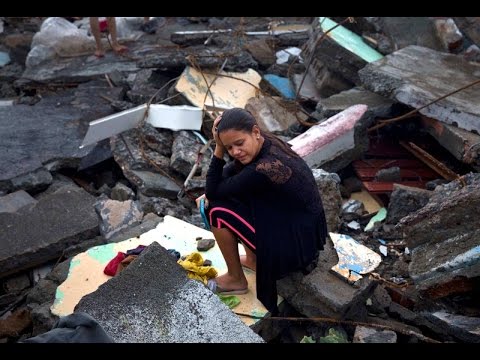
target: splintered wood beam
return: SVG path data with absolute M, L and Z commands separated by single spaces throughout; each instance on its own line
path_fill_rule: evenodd
M 451 181 L 459 178 L 460 176 L 451 170 L 446 166 L 434 157 L 427 152 L 411 142 L 405 143 L 407 142 L 400 141 L 401 145 L 410 152 L 416 157 L 443 177 L 447 180 Z

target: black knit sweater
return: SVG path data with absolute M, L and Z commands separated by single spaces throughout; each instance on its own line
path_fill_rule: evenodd
M 257 297 L 270 312 L 277 312 L 277 294 L 276 281 L 290 272 L 304 269 L 316 259 L 319 250 L 322 250 L 327 234 L 327 227 L 321 198 L 311 170 L 300 156 L 288 154 L 279 144 L 281 140 L 265 138 L 262 148 L 253 161 L 245 166 L 235 161 L 225 167 L 225 161 L 213 156 L 207 175 L 206 196 L 209 200 L 236 198 L 250 206 L 255 227 L 257 264 L 256 271 Z

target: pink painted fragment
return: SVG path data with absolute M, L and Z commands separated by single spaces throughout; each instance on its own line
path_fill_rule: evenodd
M 298 153 L 302 158 L 322 148 L 327 146 L 339 137 L 352 130 L 357 121 L 362 117 L 367 110 L 368 106 L 361 104 L 352 106 L 328 119 L 324 122 L 314 126 L 302 134 L 289 141 L 292 146 L 292 149 Z

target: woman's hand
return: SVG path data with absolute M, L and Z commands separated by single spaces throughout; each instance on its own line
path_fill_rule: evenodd
M 223 145 L 220 140 L 218 134 L 218 125 L 221 120 L 221 115 L 219 115 L 214 121 L 212 129 L 212 133 L 216 144 L 220 144 Z
M 205 199 L 205 208 L 208 208 L 208 199 L 207 199 L 205 194 L 202 195 L 195 200 L 197 207 L 198 208 L 200 208 L 200 203 L 201 199 Z
M 221 115 L 214 120 L 214 121 L 212 129 L 212 133 L 216 144 L 216 146 L 214 154 L 219 158 L 223 158 L 223 157 L 225 150 L 224 146 L 219 137 L 218 132 L 218 125 L 221 120 Z

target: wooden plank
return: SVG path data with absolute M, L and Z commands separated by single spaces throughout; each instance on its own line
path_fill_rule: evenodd
M 426 182 L 422 181 L 411 181 L 389 182 L 380 182 L 368 181 L 364 181 L 363 184 L 367 190 L 372 193 L 388 193 L 393 191 L 393 184 L 399 184 L 407 186 L 420 188 L 425 189 Z
M 399 145 L 398 143 L 394 144 L 383 142 L 377 142 L 371 139 L 369 146 L 369 148 L 365 154 L 369 156 L 385 158 L 385 157 L 394 158 L 403 158 L 407 157 L 407 158 L 411 157 L 407 150 Z
M 417 169 L 400 169 L 400 175 L 402 180 L 413 179 L 421 180 L 424 179 L 435 179 L 441 176 L 429 168 L 419 168 Z M 367 180 L 375 178 L 376 173 L 381 169 L 369 168 L 360 168 L 355 170 L 356 175 L 362 180 Z
M 427 168 L 420 160 L 414 159 L 366 159 L 364 160 L 355 160 L 352 164 L 354 168 L 370 168 L 379 169 L 397 166 L 403 169 Z
M 460 177 L 457 174 L 436 158 L 423 149 L 411 142 L 405 143 L 407 142 L 400 142 L 402 146 L 403 146 L 428 166 L 437 172 L 448 181 L 452 181 Z
M 382 206 L 383 208 L 383 204 L 373 197 L 370 193 L 363 189 L 361 191 L 357 192 L 352 192 L 349 200 L 351 199 L 357 200 L 362 202 L 364 205 L 365 209 L 369 214 L 374 213 L 376 213 Z M 348 200 L 345 200 L 345 202 L 348 201 Z

